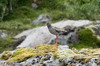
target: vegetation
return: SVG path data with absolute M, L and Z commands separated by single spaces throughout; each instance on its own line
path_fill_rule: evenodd
M 44 57 L 46 54 L 49 55 L 47 54 L 52 55 L 56 58 L 54 59 L 59 59 L 60 61 L 66 59 L 73 58 L 73 60 L 78 61 L 76 60 L 81 60 L 81 58 L 83 63 L 89 62 L 88 61 L 92 58 L 99 58 L 100 53 L 100 49 L 84 49 L 78 50 L 74 48 L 72 49 L 62 49 L 61 51 L 61 48 L 57 49 L 59 48 L 55 45 L 51 45 L 43 44 L 44 45 L 39 45 L 34 48 L 35 49 L 31 48 L 24 48 L 16 49 L 16 50 L 12 52 L 13 51 L 4 51 L 1 56 L 0 59 L 6 60 L 8 62 L 19 62 L 17 63 L 24 61 L 25 61 L 30 58 L 34 57 L 38 58 L 36 57 L 40 56 L 42 57 L 38 59 L 40 60 L 38 63 L 42 61 L 45 61 L 41 59 L 45 59 L 48 57 Z
M 2 56 L 0 58 L 1 59 L 7 60 L 12 54 L 10 51 L 4 51 L 2 54 Z
M 0 39 L 0 53 L 4 51 L 5 49 L 5 51 L 7 50 L 11 50 L 13 49 L 9 46 L 14 42 L 14 39 L 10 38 L 5 38 L 7 39 Z
M 39 45 L 34 48 L 36 49 L 30 48 L 23 48 L 17 49 L 12 55 L 10 51 L 10 54 L 9 51 L 7 51 L 3 52 L 2 57 L 1 55 L 1 59 L 7 60 L 8 62 L 19 61 L 24 61 L 29 58 L 32 57 L 41 56 L 39 55 L 44 55 L 51 52 L 52 53 L 54 54 L 57 50 L 57 46 L 56 45 L 52 45 L 42 44 L 43 45 Z M 51 47 L 52 47 L 52 48 L 51 49 Z M 8 59 L 8 57 L 9 57 L 9 58 Z
M 0 0 L 0 30 L 6 30 L 8 34 L 13 34 L 9 36 L 11 37 L 11 38 L 21 30 L 23 30 L 39 26 L 43 25 L 44 24 L 36 25 L 32 24 L 32 21 L 37 18 L 40 14 L 44 14 L 44 13 L 48 14 L 53 18 L 53 22 L 60 20 L 67 19 L 79 20 L 81 19 L 96 20 L 100 20 L 100 0 L 59 0 L 61 1 L 57 0 L 52 0 L 54 1 L 48 0 L 35 0 L 37 1 L 31 0 Z M 1 52 L 5 49 L 8 47 L 4 47 L 12 42 L 8 41 L 9 37 L 6 39 L 0 39 L 0 52 Z M 33 7 L 32 9 L 32 3 L 33 3 L 37 4 L 38 8 L 34 9 Z M 9 33 L 9 31 L 15 31 L 15 33 Z M 81 43 L 83 42 L 80 42 L 80 45 L 84 45 L 85 47 L 85 45 Z M 97 46 L 91 45 L 95 47 Z M 12 38 L 11 40 L 13 40 Z M 77 43 L 76 45 L 78 45 Z
M 96 36 L 95 37 L 90 29 L 84 29 L 79 31 L 79 36 L 80 42 L 76 44 L 72 44 L 74 45 L 70 47 L 74 47 L 78 49 L 85 48 L 99 48 L 100 46 L 99 47 L 100 41 L 100 40 L 98 40 Z
M 0 3 L 0 21 L 1 19 L 0 25 L 0 29 L 26 29 L 32 28 L 34 25 L 33 26 L 31 25 L 33 20 L 38 16 L 41 14 L 46 13 L 50 15 L 53 19 L 53 21 L 63 19 L 79 19 L 77 20 L 82 19 L 96 20 L 100 20 L 100 8 L 99 4 L 100 6 L 100 1 L 98 0 L 79 0 L 81 1 L 76 0 L 72 1 L 74 0 L 62 0 L 60 1 L 56 0 L 50 1 L 52 0 L 36 0 L 36 2 L 35 2 L 32 0 L 24 0 L 26 1 L 22 0 L 1 0 Z M 38 8 L 37 9 L 33 9 L 31 5 L 33 2 L 37 4 L 38 6 Z

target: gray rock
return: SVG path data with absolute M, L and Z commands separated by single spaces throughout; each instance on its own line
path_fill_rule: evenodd
M 55 35 L 54 35 L 49 32 L 47 27 L 46 26 L 42 26 L 42 27 L 35 28 L 33 29 L 27 30 L 16 36 L 16 38 L 19 38 L 25 35 L 26 35 L 26 39 L 18 46 L 16 47 L 20 48 L 27 47 L 25 48 L 31 47 L 35 46 L 33 45 L 42 44 L 48 44 L 48 41 L 50 44 L 50 40 L 55 39 Z M 69 21 L 61 21 L 57 23 L 53 24 L 52 25 L 56 27 L 63 28 L 68 25 L 79 27 L 84 25 L 92 23 L 90 22 L 92 21 L 84 20 L 75 21 L 71 20 L 67 20 Z M 63 39 L 67 39 L 66 38 L 71 36 L 72 34 L 72 32 L 71 35 L 66 36 L 68 37 L 63 37 L 62 35 Z M 62 38 L 61 37 L 61 39 L 62 39 Z M 66 43 L 66 42 L 65 41 L 65 43 Z
M 96 26 L 97 27 L 92 29 L 94 30 L 96 35 L 100 36 L 100 25 L 96 25 Z
M 38 24 L 44 22 L 50 22 L 52 19 L 49 15 L 45 14 L 41 14 L 43 15 L 40 15 L 37 19 L 33 21 L 33 24 Z
M 5 38 L 6 36 L 7 35 L 0 30 L 0 38 Z
M 32 7 L 33 9 L 37 9 L 38 7 L 39 6 L 35 3 L 32 3 Z
M 25 61 L 20 63 L 20 64 L 25 65 L 33 65 L 37 64 L 38 61 L 39 63 L 39 58 L 35 58 L 34 57 L 30 58 Z
M 75 29 L 75 30 L 71 36 L 70 36 L 68 40 L 68 44 L 72 43 L 76 43 L 79 42 L 79 36 L 77 32 L 77 29 Z
M 22 36 L 22 37 L 18 39 L 9 46 L 13 47 L 14 50 L 20 43 L 21 43 L 25 40 L 26 36 Z
M 59 35 L 58 38 L 59 38 L 58 43 L 62 45 L 69 45 L 69 43 L 72 43 L 77 42 L 78 38 L 77 40 L 73 38 L 75 38 L 77 37 L 73 35 L 75 35 L 75 32 L 70 32 L 69 34 L 65 35 Z M 52 39 L 47 43 L 50 44 L 55 44 L 56 40 L 56 38 Z
M 67 26 L 63 28 L 69 33 L 66 35 L 60 35 L 58 36 L 59 40 L 59 42 L 58 43 L 62 45 L 67 45 L 71 43 L 74 43 L 79 41 L 77 32 L 77 28 L 76 28 L 73 26 Z M 51 40 L 50 39 L 49 44 L 54 44 L 56 42 L 56 38 L 55 38 Z
M 36 29 L 28 29 L 30 30 L 26 30 L 14 37 L 16 39 L 18 39 L 24 36 L 26 36 L 30 35 L 33 31 L 34 33 Z
M 10 63 L 3 61 L 1 61 L 0 64 L 0 66 L 24 66 L 20 64 L 15 62 Z

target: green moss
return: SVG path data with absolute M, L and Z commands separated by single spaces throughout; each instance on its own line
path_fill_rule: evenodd
M 92 31 L 88 29 L 82 29 L 84 30 L 80 30 L 79 33 L 78 31 L 79 35 L 80 42 L 72 45 L 71 47 L 74 47 L 78 49 L 85 48 L 96 48 L 100 47 L 100 46 L 98 46 L 100 43 L 100 42 L 97 38 L 97 37 L 93 35 Z
M 12 54 L 10 51 L 4 51 L 2 54 L 2 56 L 0 58 L 1 59 L 7 60 Z
M 10 38 L 3 38 L 5 39 L 0 39 L 0 53 L 7 50 L 11 50 L 13 48 L 10 47 L 10 43 L 11 45 L 14 41 L 14 39 Z

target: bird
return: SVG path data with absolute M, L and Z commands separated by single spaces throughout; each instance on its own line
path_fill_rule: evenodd
M 58 45 L 58 36 L 61 35 L 66 35 L 75 30 L 73 29 L 70 30 L 70 28 L 68 31 L 64 29 L 52 26 L 49 22 L 47 23 L 46 24 L 50 33 L 56 35 L 56 45 Z

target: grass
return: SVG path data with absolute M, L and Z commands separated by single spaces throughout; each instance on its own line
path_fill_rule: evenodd
M 51 10 L 47 8 L 37 9 L 32 9 L 31 7 L 25 6 L 21 6 L 23 7 L 16 8 L 16 10 L 14 10 L 14 13 L 4 17 L 3 21 L 4 20 L 5 21 L 0 22 L 0 29 L 9 30 L 20 30 L 29 29 L 37 26 L 41 26 L 41 24 L 37 25 L 33 25 L 32 23 L 39 15 L 43 14 L 47 14 L 51 16 L 52 18 L 52 22 L 58 21 L 64 19 L 65 14 L 61 11 L 56 9 L 55 9 L 51 11 Z
M 93 34 L 91 30 L 87 29 L 82 29 L 84 30 L 80 30 L 79 33 L 78 31 L 79 35 L 80 42 L 72 45 L 71 48 L 74 47 L 78 49 L 85 48 L 99 48 L 100 46 L 99 47 L 100 41 L 100 40 L 98 40 L 96 36 L 93 36 Z
M 31 22 L 30 24 L 31 20 L 29 19 L 24 19 L 22 20 L 14 20 L 2 22 L 0 22 L 0 29 L 7 30 L 19 30 L 28 29 L 32 27 Z M 27 23 L 29 24 L 26 24 Z
M 5 51 L 8 50 L 12 50 L 12 47 L 10 46 L 14 41 L 14 39 L 12 38 L 6 38 L 4 39 L 0 39 L 0 53 L 4 51 L 5 49 Z

